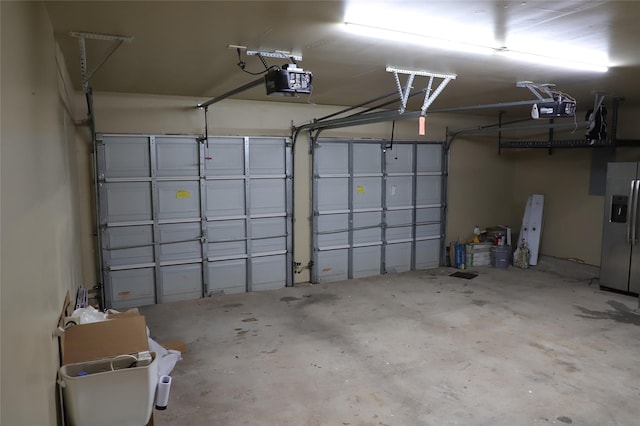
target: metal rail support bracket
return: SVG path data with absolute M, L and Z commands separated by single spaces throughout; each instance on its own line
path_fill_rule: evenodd
M 521 81 L 516 83 L 516 87 L 523 87 L 528 89 L 541 101 L 548 101 L 553 98 L 553 91 L 550 89 L 556 85 L 548 83 L 542 84 L 537 84 L 530 81 Z M 544 98 L 541 93 L 547 94 L 547 98 Z
M 88 88 L 88 84 L 89 80 L 93 75 L 124 42 L 131 42 L 134 37 L 94 33 L 72 31 L 74 32 L 70 32 L 70 36 L 78 38 L 80 47 L 81 63 L 81 74 L 83 90 L 86 92 Z M 104 55 L 93 68 L 89 69 L 88 68 L 85 39 L 93 39 L 113 42 L 107 51 Z
M 96 261 L 98 282 L 96 286 L 100 288 L 101 306 L 110 305 L 110 298 L 106 293 L 103 278 L 108 276 L 108 271 L 103 271 L 102 243 L 101 216 L 101 210 L 99 192 L 100 183 L 99 182 L 97 158 L 98 143 L 95 126 L 92 89 L 88 82 L 93 75 L 107 60 L 117 49 L 124 42 L 130 42 L 134 38 L 122 36 L 82 32 L 75 32 L 70 32 L 70 36 L 78 38 L 80 50 L 82 88 L 87 102 L 87 117 L 91 139 L 91 144 L 92 158 L 94 173 L 94 193 L 96 209 L 95 214 Z M 109 41 L 114 42 L 103 57 L 94 67 L 89 70 L 88 68 L 86 48 L 86 39 L 91 39 Z
M 425 91 L 425 98 L 421 110 L 421 115 L 425 115 L 427 109 L 444 89 L 450 81 L 458 77 L 454 74 L 449 74 L 435 73 L 427 71 L 419 71 L 403 69 L 389 66 L 385 68 L 387 72 L 393 72 L 401 103 L 399 110 L 400 114 L 404 113 L 415 76 L 422 76 L 429 77 L 428 83 Z M 408 80 L 403 91 L 399 78 L 399 74 L 408 74 Z M 434 78 L 441 78 L 442 80 L 436 89 L 432 93 L 432 89 Z

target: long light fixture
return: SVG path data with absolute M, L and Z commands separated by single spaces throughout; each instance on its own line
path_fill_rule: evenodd
M 604 55 L 591 51 L 564 46 L 564 49 L 556 54 L 551 50 L 557 48 L 558 43 L 546 43 L 542 40 L 529 41 L 520 39 L 514 41 L 514 47 L 496 46 L 475 43 L 390 28 L 348 21 L 344 24 L 348 31 L 355 34 L 403 43 L 408 43 L 451 51 L 476 54 L 501 56 L 510 59 L 581 71 L 602 72 L 608 71 L 609 64 Z M 597 62 L 587 62 L 575 57 L 582 58 L 598 58 Z M 530 50 L 527 46 L 533 46 Z
M 551 56 L 534 53 L 511 50 L 504 48 L 496 49 L 495 54 L 499 56 L 503 56 L 509 59 L 540 64 L 573 70 L 584 71 L 589 71 L 603 73 L 608 71 L 608 65 L 602 64 L 589 63 L 575 60 L 567 57 L 563 57 Z
M 496 51 L 491 47 L 448 39 L 415 33 L 397 30 L 350 22 L 344 22 L 348 31 L 359 35 L 393 41 L 403 43 L 409 43 L 452 51 L 478 54 L 491 55 Z

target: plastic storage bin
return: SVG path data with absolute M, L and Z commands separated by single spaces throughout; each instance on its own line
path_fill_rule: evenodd
M 65 410 L 69 424 L 73 426 L 143 426 L 147 424 L 152 413 L 158 377 L 158 366 L 155 353 L 151 352 L 151 361 L 144 361 L 148 365 L 137 366 L 138 362 L 129 356 L 120 356 L 94 361 L 65 365 L 60 368 L 60 383 L 63 388 Z

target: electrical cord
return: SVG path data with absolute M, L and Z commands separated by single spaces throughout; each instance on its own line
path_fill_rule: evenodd
M 309 96 L 308 94 L 307 100 L 307 104 L 313 105 L 316 106 L 316 104 L 310 100 L 313 94 L 313 86 L 311 86 Z
M 134 363 L 133 363 L 126 368 L 130 368 L 132 367 L 137 363 L 138 359 L 136 356 L 128 354 L 123 354 L 115 357 L 111 359 L 110 364 L 111 371 L 115 371 L 114 365 L 113 365 L 115 360 L 122 358 L 130 358 L 134 360 Z
M 262 55 L 258 53 L 257 55 L 259 59 L 260 59 L 262 63 L 266 70 L 267 68 L 268 70 L 268 66 L 266 62 L 266 61 Z
M 391 138 L 390 145 L 389 149 L 393 150 L 394 139 L 395 131 L 395 120 L 393 120 L 392 123 Z M 397 154 L 397 149 L 395 155 L 394 159 L 396 160 L 398 159 Z
M 554 91 L 550 92 L 558 96 L 563 97 L 574 103 L 574 105 L 577 103 L 575 99 L 571 96 L 564 92 L 560 91 Z M 571 134 L 575 133 L 576 132 L 578 128 L 576 115 L 574 110 L 573 120 L 574 124 L 574 128 L 571 132 Z
M 264 74 L 270 71 L 275 69 L 279 69 L 279 67 L 275 65 L 271 66 L 268 66 L 262 55 L 257 55 L 263 63 L 265 70 L 257 72 L 252 72 L 245 69 L 246 63 L 241 57 L 241 49 L 238 48 L 237 51 L 239 61 L 237 65 L 242 71 L 248 74 L 256 76 Z

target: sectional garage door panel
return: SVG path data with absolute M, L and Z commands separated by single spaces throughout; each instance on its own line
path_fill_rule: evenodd
M 249 148 L 250 175 L 255 176 L 278 176 L 285 177 L 286 162 L 285 147 L 281 140 L 264 138 L 252 138 Z
M 345 280 L 349 278 L 348 272 L 349 270 L 348 253 L 348 249 L 334 249 L 332 250 L 316 252 L 316 257 L 314 261 L 314 270 L 315 277 L 314 282 L 322 283 Z
M 249 137 L 220 137 L 201 141 L 191 136 L 100 135 L 98 149 L 99 216 L 101 227 L 101 253 L 106 306 L 117 308 L 191 299 L 214 294 L 233 293 L 282 287 L 292 284 L 291 146 L 289 138 Z
M 330 177 L 319 179 L 317 185 L 317 190 L 318 206 L 322 208 L 322 213 L 327 213 L 333 211 L 345 211 L 348 209 L 349 189 L 349 180 L 346 178 Z
M 105 276 L 105 285 L 110 297 L 112 306 L 121 309 L 154 304 L 156 299 L 155 290 L 155 273 L 152 267 L 147 268 L 125 269 L 120 270 L 106 271 Z
M 284 179 L 254 179 L 251 183 L 251 190 L 250 207 L 252 216 L 267 215 L 286 215 L 285 204 L 286 195 L 283 183 Z
M 416 178 L 416 205 L 421 206 L 439 206 L 441 202 L 441 188 L 442 184 L 440 176 L 424 176 L 418 175 Z
M 252 219 L 251 224 L 252 246 L 252 250 L 255 256 L 264 255 L 271 253 L 286 253 L 287 249 L 287 244 L 286 237 L 287 233 L 285 217 L 273 217 L 269 218 Z
M 236 219 L 234 220 L 223 220 L 207 222 L 208 246 L 208 255 L 210 260 L 229 258 L 246 258 L 246 227 L 244 219 Z
M 103 182 L 100 187 L 100 193 L 101 197 L 104 202 L 102 205 L 104 210 L 102 224 L 108 224 L 149 221 L 152 220 L 152 209 L 151 182 Z
M 352 256 L 353 260 L 352 274 L 352 278 L 359 278 L 378 275 L 381 274 L 380 258 L 381 254 L 381 246 L 374 246 L 370 247 L 354 247 Z
M 394 144 L 393 148 L 388 149 L 385 155 L 385 165 L 387 173 L 394 174 L 413 174 L 414 153 L 415 149 L 413 144 Z
M 441 247 L 439 239 L 431 239 L 433 240 L 416 241 L 416 269 L 427 269 L 439 266 L 440 254 Z
M 389 243 L 385 249 L 385 265 L 387 273 L 396 273 L 411 271 L 411 261 L 412 243 Z
M 444 225 L 442 221 L 444 206 L 442 199 L 443 175 L 443 152 L 441 143 L 396 142 L 391 148 L 386 141 L 322 139 L 314 146 L 313 159 L 313 246 L 314 266 L 312 270 L 312 282 L 324 282 L 439 266 Z
M 210 287 L 211 294 L 233 294 L 246 292 L 247 280 L 247 263 L 246 259 L 230 259 L 232 260 L 210 261 L 207 265 L 210 278 L 211 276 Z
M 416 238 L 421 239 L 437 237 L 440 231 L 440 208 L 425 208 L 423 209 L 416 209 Z
M 439 144 L 417 144 L 416 149 L 416 170 L 418 173 L 429 172 L 440 173 L 442 170 L 442 146 Z
M 102 242 L 109 256 L 106 260 L 108 264 L 114 267 L 126 265 L 152 265 L 154 261 L 153 236 L 153 229 L 152 225 L 139 225 L 137 226 L 128 226 L 103 228 L 102 235 Z
M 353 178 L 353 210 L 356 211 L 364 209 L 376 209 L 381 210 L 382 206 L 381 194 L 382 182 L 382 177 L 357 177 L 357 176 Z
M 326 249 L 334 247 L 346 247 L 349 243 L 349 215 L 345 213 L 343 214 L 324 214 L 315 218 L 317 247 Z
M 174 178 L 186 176 L 199 177 L 199 146 L 191 138 L 169 138 L 155 137 L 157 165 L 157 176 Z
M 289 145 L 281 138 L 223 138 L 214 146 L 229 157 L 229 161 L 222 161 L 220 153 L 213 155 L 212 163 L 206 166 L 206 189 L 207 195 L 206 216 L 209 241 L 208 246 L 209 276 L 217 274 L 226 278 L 226 282 L 212 276 L 211 288 L 214 293 L 234 293 L 240 290 L 239 283 L 244 282 L 245 292 L 282 287 L 292 282 L 291 237 L 291 154 Z
M 382 165 L 381 162 L 382 150 L 378 149 L 371 149 L 371 144 L 354 144 L 352 147 L 352 158 L 353 166 L 352 170 L 354 175 L 365 174 L 380 174 Z
M 142 178 L 149 177 L 151 168 L 150 164 L 149 149 L 149 142 L 148 137 L 140 136 L 114 136 L 110 138 L 109 144 L 99 145 L 99 161 L 102 177 L 107 178 Z
M 186 264 L 167 266 L 163 266 L 159 269 L 162 276 L 162 297 L 163 302 L 169 302 L 174 301 L 196 299 L 202 297 L 202 263 L 196 263 L 194 264 Z
M 413 237 L 413 231 L 414 227 L 413 220 L 413 210 L 405 209 L 407 210 L 394 210 L 386 212 L 386 241 L 389 243 L 395 243 L 411 241 Z
M 391 209 L 398 208 L 412 208 L 413 184 L 414 180 L 412 176 L 406 176 L 391 176 L 387 177 L 386 186 L 386 198 L 387 208 Z
M 207 217 L 215 218 L 231 216 L 245 216 L 245 204 L 244 179 L 238 179 L 236 180 L 210 180 L 206 181 L 206 211 Z
M 158 220 L 165 221 L 191 219 L 200 220 L 200 194 L 198 181 L 161 181 L 157 183 L 159 208 L 158 209 Z
M 205 172 L 207 177 L 220 176 L 244 176 L 244 141 L 237 138 L 218 138 L 213 142 L 210 137 L 210 149 L 207 155 L 205 166 Z
M 381 226 L 382 222 L 382 212 L 365 212 L 363 213 L 353 213 L 353 229 L 352 233 L 354 246 L 371 245 L 382 245 L 382 230 Z
M 275 289 L 283 287 L 282 283 L 286 280 L 285 267 L 286 261 L 286 257 L 283 253 L 282 255 L 267 256 L 261 257 L 255 257 L 251 259 L 253 276 L 252 287 L 252 291 L 257 291 Z
M 316 169 L 315 172 L 325 175 L 342 174 L 349 174 L 349 144 L 323 144 L 313 150 L 314 159 L 318 164 L 322 165 L 320 169 Z
M 202 261 L 201 230 L 201 226 L 198 221 L 193 223 L 177 223 L 163 224 L 159 225 L 159 243 L 160 253 L 159 258 L 161 263 L 181 261 Z

